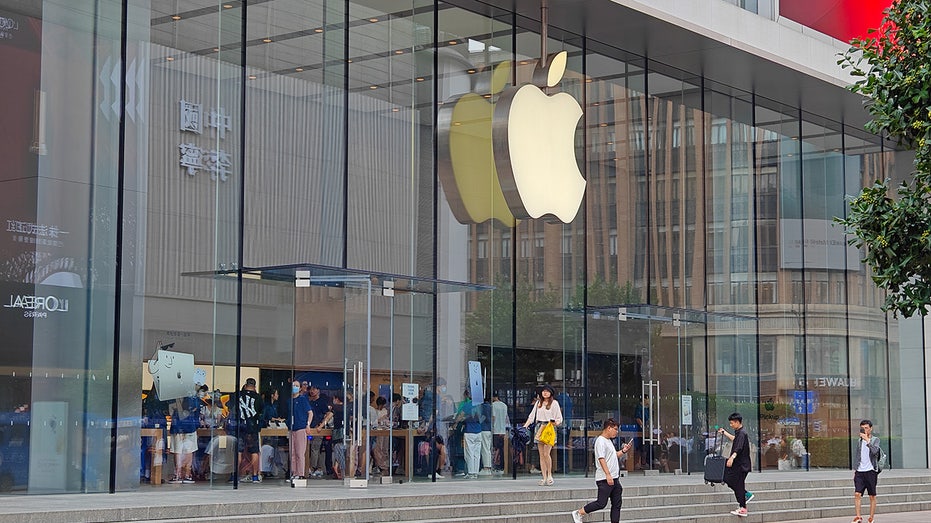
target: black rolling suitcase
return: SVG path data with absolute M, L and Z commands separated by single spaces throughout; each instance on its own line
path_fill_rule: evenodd
M 706 484 L 714 485 L 720 483 L 724 483 L 724 477 L 727 459 L 717 451 L 717 443 L 718 433 L 716 430 L 713 452 L 713 454 L 706 456 L 704 466 L 704 480 Z

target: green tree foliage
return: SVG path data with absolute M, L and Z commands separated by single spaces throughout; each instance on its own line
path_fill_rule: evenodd
M 895 195 L 891 194 L 888 180 L 883 180 L 863 189 L 851 202 L 849 215 L 844 219 L 837 219 L 852 237 L 848 242 L 859 248 L 866 247 L 865 263 L 872 269 L 874 283 L 887 292 L 883 309 L 907 317 L 915 314 L 926 315 L 931 301 L 931 217 L 931 95 L 931 0 L 896 0 L 886 12 L 882 27 L 869 31 L 867 38 L 851 40 L 851 46 L 837 62 L 858 79 L 848 88 L 867 97 L 866 107 L 872 118 L 866 127 L 869 132 L 894 138 L 901 146 L 915 151 L 915 170 L 912 177 L 895 189 Z

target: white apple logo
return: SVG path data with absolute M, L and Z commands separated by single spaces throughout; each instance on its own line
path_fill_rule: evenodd
M 532 83 L 504 90 L 495 107 L 493 130 L 494 158 L 502 191 L 512 214 L 517 218 L 538 218 L 545 215 L 553 215 L 566 224 L 575 219 L 587 184 L 576 163 L 574 138 L 576 126 L 583 113 L 579 104 L 569 93 L 558 93 L 548 97 L 539 87 L 554 87 L 562 78 L 567 64 L 567 52 L 563 51 L 542 59 L 535 69 Z

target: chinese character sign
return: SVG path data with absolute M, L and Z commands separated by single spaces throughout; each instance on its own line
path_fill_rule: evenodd
M 204 171 L 210 174 L 212 180 L 226 182 L 232 173 L 232 159 L 231 154 L 215 145 L 204 147 L 193 141 L 188 141 L 179 144 L 179 164 L 189 176 L 196 176 L 199 172 Z M 215 130 L 217 141 L 224 140 L 227 132 L 231 130 L 231 117 L 224 108 L 215 108 L 210 110 L 205 121 L 203 105 L 181 99 L 180 103 L 179 118 L 179 128 L 182 133 L 191 133 L 203 136 L 204 126 Z

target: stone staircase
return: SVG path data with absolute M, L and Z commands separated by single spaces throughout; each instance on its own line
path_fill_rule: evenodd
M 593 480 L 584 478 L 557 479 L 556 487 L 537 487 L 534 480 L 452 481 L 369 487 L 365 489 L 326 488 L 319 483 L 306 489 L 272 488 L 261 487 L 239 490 L 161 490 L 157 502 L 173 499 L 172 507 L 164 505 L 62 510 L 43 512 L 39 505 L 27 514 L 0 514 L 0 522 L 129 521 L 228 523 L 243 521 L 267 523 L 371 523 L 394 522 L 419 523 L 571 523 L 570 511 L 591 500 L 595 493 Z M 852 516 L 852 473 L 835 472 L 828 477 L 807 479 L 803 474 L 787 478 L 781 474 L 751 474 L 747 487 L 757 495 L 749 505 L 750 517 L 738 518 L 728 513 L 736 506 L 731 491 L 725 486 L 712 487 L 702 483 L 700 476 L 669 476 L 621 478 L 625 486 L 622 519 L 625 523 L 667 522 L 717 523 L 721 521 L 772 522 L 847 516 Z M 895 521 L 889 515 L 898 512 L 931 511 L 931 471 L 914 471 L 910 473 L 880 475 L 878 514 L 886 521 Z M 585 517 L 586 522 L 610 521 L 607 509 Z

